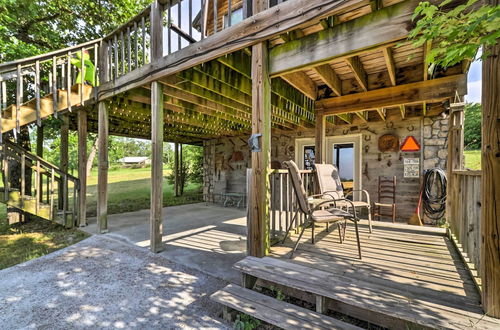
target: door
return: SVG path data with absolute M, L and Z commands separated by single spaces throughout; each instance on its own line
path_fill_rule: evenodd
M 339 173 L 345 192 L 347 192 L 353 189 L 360 190 L 362 186 L 361 183 L 361 134 L 355 134 L 357 135 L 334 136 L 326 138 L 326 160 L 330 163 L 334 164 L 338 169 Z M 358 197 L 356 193 L 355 195 L 356 199 Z

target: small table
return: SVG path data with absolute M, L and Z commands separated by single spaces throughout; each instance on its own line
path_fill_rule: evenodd
M 224 199 L 223 206 L 226 207 L 229 205 L 231 206 L 236 204 L 236 207 L 239 208 L 241 204 L 244 200 L 246 196 L 246 194 L 240 193 L 224 193 L 223 192 L 222 197 Z

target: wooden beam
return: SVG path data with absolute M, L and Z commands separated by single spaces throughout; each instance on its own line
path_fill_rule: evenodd
M 400 108 L 401 118 L 404 120 L 406 117 L 406 108 L 404 104 L 402 104 L 398 107 Z
M 330 62 L 335 58 L 347 56 L 354 53 L 378 48 L 382 45 L 385 45 L 406 39 L 413 26 L 411 17 L 418 2 L 405 1 L 388 7 L 367 15 L 309 35 L 297 40 L 273 47 L 270 51 L 270 73 L 272 77 L 291 71 L 301 70 Z M 437 6 L 440 2 L 435 0 L 429 1 Z
M 352 118 L 350 113 L 340 113 L 342 114 L 337 114 L 336 116 L 348 124 L 351 124 L 352 122 Z
M 316 117 L 315 141 L 315 163 L 320 164 L 325 163 L 326 159 L 325 149 L 326 145 L 325 141 L 326 137 L 326 116 L 319 113 Z
M 163 237 L 163 220 L 162 216 L 163 202 L 163 137 L 164 133 L 163 122 L 163 96 L 162 85 L 158 82 L 151 83 L 151 141 L 152 155 L 151 178 L 152 183 L 150 215 L 150 248 L 152 252 L 156 253 L 163 250 L 162 235 Z
M 69 165 L 69 118 L 67 114 L 61 116 L 61 122 L 60 135 L 61 133 L 60 142 L 60 150 L 59 148 L 60 158 L 59 167 L 63 173 L 67 173 Z M 58 208 L 63 211 L 64 225 L 68 226 L 66 214 L 67 209 L 67 203 L 65 203 L 65 194 L 66 190 L 64 186 L 64 180 L 60 180 L 58 184 Z
M 356 115 L 365 123 L 369 122 L 368 121 L 368 115 L 367 117 L 368 112 L 366 111 L 363 111 L 359 112 L 355 112 Z
M 112 81 L 107 82 L 99 86 L 98 99 L 102 100 L 143 85 L 148 84 L 162 77 L 174 74 L 189 68 L 269 39 L 280 34 L 307 26 L 312 21 L 316 21 L 341 12 L 347 8 L 364 1 L 362 0 L 350 0 L 342 3 L 337 0 L 295 0 L 285 2 L 279 5 L 279 10 L 273 8 L 254 15 L 243 21 L 169 55 L 135 70 L 131 73 Z
M 88 136 L 87 131 L 87 113 L 84 109 L 80 109 L 77 114 L 78 126 L 78 176 L 80 183 L 79 209 L 78 211 L 77 226 L 87 226 L 86 215 L 86 208 L 87 174 L 87 140 Z
M 108 218 L 107 210 L 108 192 L 107 188 L 108 182 L 108 170 L 109 166 L 108 157 L 108 147 L 109 125 L 109 116 L 108 107 L 105 102 L 99 102 L 98 105 L 98 172 L 97 195 L 97 229 L 99 234 L 108 233 L 107 217 Z
M 179 189 L 179 143 L 175 143 L 174 146 L 174 193 L 175 197 L 179 197 L 180 196 Z
M 329 64 L 322 64 L 324 65 L 320 65 L 313 68 L 316 73 L 320 76 L 323 81 L 337 96 L 341 96 L 342 94 L 342 86 L 341 81 L 335 72 Z
M 385 60 L 390 79 L 392 86 L 396 86 L 397 85 L 396 76 L 396 69 L 393 56 L 393 52 L 391 47 L 384 47 L 383 50 Z
M 386 110 L 383 108 L 377 108 L 376 110 L 378 114 L 384 122 L 386 119 Z
M 429 66 L 430 64 L 428 60 L 427 61 L 427 56 L 432 46 L 432 41 L 426 41 L 423 45 L 423 59 L 424 63 L 423 68 L 423 81 L 428 80 L 429 76 Z
M 358 82 L 360 86 L 364 91 L 368 91 L 368 88 L 367 75 L 360 60 L 358 56 L 356 56 L 352 57 L 346 58 L 346 62 L 351 69 L 357 82 Z
M 482 148 L 481 167 L 482 171 L 481 190 L 481 254 L 480 258 L 482 287 L 482 303 L 487 314 L 493 317 L 500 318 L 500 191 L 500 132 L 499 128 L 500 118 L 500 96 L 498 92 L 500 87 L 500 45 L 498 41 L 494 46 L 485 47 L 484 53 L 490 55 L 483 60 L 482 73 Z M 488 0 L 484 3 L 494 6 L 499 6 L 499 0 Z
M 250 203 L 248 213 L 247 254 L 251 256 L 264 257 L 269 251 L 270 246 L 269 237 L 269 229 L 270 215 L 269 211 L 270 197 L 269 193 L 270 189 L 269 175 L 270 171 L 271 145 L 271 82 L 268 70 L 268 46 L 265 42 L 254 45 L 252 48 L 252 134 L 262 134 L 258 139 L 260 150 L 254 150 L 251 154 L 251 162 L 252 170 L 250 190 L 252 195 L 247 199 Z M 266 9 L 267 1 L 263 0 L 253 0 L 253 4 L 254 12 L 257 13 Z
M 317 89 L 316 85 L 312 80 L 306 73 L 298 71 L 298 72 L 289 73 L 281 76 L 288 83 L 301 92 L 305 95 L 315 101 L 317 97 Z
M 433 102 L 439 102 L 449 98 L 457 92 L 462 95 L 467 93 L 467 79 L 466 75 L 460 74 L 426 81 L 373 90 L 367 92 L 352 94 L 321 100 L 316 102 L 317 109 L 324 114 L 331 115 L 354 112 L 385 107 L 398 106 L 402 104 L 418 104 L 424 101 Z

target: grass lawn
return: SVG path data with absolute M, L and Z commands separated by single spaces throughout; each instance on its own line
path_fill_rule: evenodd
M 108 214 L 122 213 L 150 208 L 151 180 L 151 168 L 125 169 L 121 169 L 110 170 L 108 177 Z M 164 168 L 164 206 L 171 206 L 184 204 L 201 201 L 201 186 L 197 184 L 190 184 L 185 188 L 184 195 L 180 197 L 175 197 L 173 193 L 173 186 L 167 183 L 166 177 L 170 172 Z M 97 201 L 97 171 L 93 171 L 88 178 L 87 188 L 87 215 L 91 217 L 96 215 Z
M 5 204 L 0 204 L 0 270 L 44 255 L 75 243 L 85 238 L 87 234 L 76 229 L 67 230 L 63 226 L 41 219 L 37 219 L 27 223 L 8 226 L 6 218 L 6 208 Z M 108 186 L 108 214 L 121 213 L 150 208 L 151 168 L 140 168 L 138 169 L 118 169 L 109 171 Z M 185 190 L 183 197 L 173 197 L 173 186 L 168 184 L 165 177 L 169 172 L 164 169 L 164 206 L 170 206 L 190 203 L 201 200 L 201 185 L 189 184 Z M 96 215 L 97 171 L 93 171 L 88 179 L 87 204 L 89 217 Z
M 0 204 L 0 270 L 44 255 L 75 243 L 89 236 L 80 230 L 74 229 L 69 230 L 60 225 L 41 219 L 37 219 L 25 224 L 17 224 L 9 227 L 6 220 L 6 208 L 4 204 Z
M 480 170 L 481 168 L 481 150 L 466 150 L 465 152 L 464 150 L 465 160 L 465 167 L 472 170 Z

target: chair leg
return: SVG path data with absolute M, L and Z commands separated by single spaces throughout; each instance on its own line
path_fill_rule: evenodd
M 311 230 L 312 236 L 311 241 L 314 246 L 315 243 L 315 239 L 314 235 L 315 229 L 315 223 L 313 220 L 312 225 L 312 232 Z
M 338 229 L 340 242 L 342 245 L 343 241 L 341 229 L 342 224 L 339 220 L 338 225 Z
M 293 255 L 295 252 L 306 228 L 307 227 L 306 224 L 304 224 L 302 229 L 296 242 L 291 253 L 289 258 L 292 259 Z
M 396 206 L 397 205 L 393 204 L 392 209 L 392 219 L 393 223 L 395 223 L 396 217 Z
M 362 259 L 361 250 L 360 240 L 359 236 L 358 225 L 357 220 L 354 221 L 356 236 L 358 248 L 359 259 L 361 260 Z
M 288 228 L 283 239 L 282 244 L 284 244 L 286 239 L 287 238 L 290 231 L 298 215 L 298 212 L 297 212 L 292 219 Z
M 372 221 L 371 210 L 371 206 L 368 206 L 367 208 L 368 212 L 368 216 L 369 228 L 369 232 L 372 233 Z

